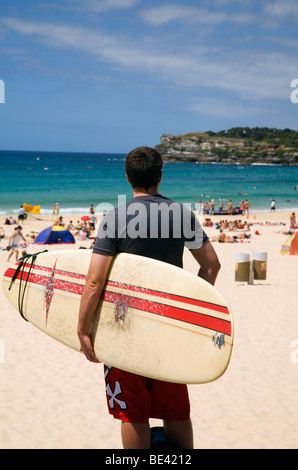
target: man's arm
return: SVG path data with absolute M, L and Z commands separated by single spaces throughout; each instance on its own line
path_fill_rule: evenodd
M 216 278 L 221 266 L 216 253 L 210 241 L 206 241 L 201 247 L 196 249 L 190 250 L 192 254 L 196 260 L 200 265 L 200 269 L 198 275 L 198 276 L 202 278 L 208 282 L 213 285 L 215 284 Z
M 77 331 L 80 341 L 82 350 L 89 361 L 94 362 L 99 362 L 95 356 L 91 342 L 89 332 L 92 320 L 100 299 L 103 290 L 110 265 L 113 258 L 112 256 L 108 256 L 92 253 L 91 260 L 82 297 L 81 299 Z

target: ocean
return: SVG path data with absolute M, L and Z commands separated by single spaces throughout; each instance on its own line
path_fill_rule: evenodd
M 45 152 L 31 151 L 0 151 L 0 216 L 16 214 L 21 204 L 41 205 L 41 214 L 52 214 L 52 205 L 58 202 L 60 206 L 60 214 L 88 213 L 91 203 L 102 210 L 105 204 L 116 206 L 120 197 L 129 200 L 133 197 L 131 188 L 126 179 L 124 171 L 125 154 Z M 160 193 L 181 203 L 191 203 L 192 207 L 200 200 L 204 203 L 211 199 L 215 199 L 215 207 L 218 208 L 221 200 L 223 200 L 225 209 L 228 200 L 232 200 L 233 206 L 239 206 L 242 200 L 248 199 L 252 213 L 270 211 L 271 199 L 275 198 L 277 211 L 298 211 L 298 191 L 294 189 L 298 183 L 298 166 L 256 165 L 249 166 L 221 164 L 173 163 L 166 162 L 164 167 Z

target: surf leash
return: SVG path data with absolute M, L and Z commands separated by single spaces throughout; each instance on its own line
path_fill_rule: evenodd
M 19 263 L 13 276 L 10 285 L 8 289 L 10 291 L 13 283 L 20 273 L 20 279 L 18 295 L 18 308 L 20 314 L 24 320 L 29 321 L 25 317 L 23 313 L 23 306 L 25 294 L 27 286 L 31 271 L 36 259 L 39 254 L 47 252 L 49 250 L 45 250 L 34 254 L 27 254 L 20 258 Z M 27 275 L 24 287 L 22 292 L 22 287 L 23 275 L 25 272 Z M 28 272 L 24 270 L 27 264 L 30 264 Z

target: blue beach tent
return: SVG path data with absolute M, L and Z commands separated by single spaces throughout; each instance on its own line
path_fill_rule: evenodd
M 67 244 L 71 244 L 76 242 L 73 236 L 70 231 L 61 226 L 50 226 L 39 233 L 34 242 L 34 244 L 60 244 L 58 243 Z

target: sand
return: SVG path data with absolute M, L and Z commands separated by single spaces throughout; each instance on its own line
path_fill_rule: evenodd
M 209 384 L 189 386 L 195 449 L 220 449 L 255 448 L 259 449 L 296 448 L 298 444 L 298 313 L 297 302 L 298 256 L 281 255 L 281 247 L 288 237 L 285 233 L 289 228 L 289 213 L 276 212 L 269 214 L 251 214 L 248 220 L 251 224 L 251 238 L 241 243 L 223 243 L 213 242 L 222 266 L 215 286 L 225 295 L 233 311 L 235 323 L 235 340 L 231 362 L 225 374 L 218 380 Z M 71 350 L 45 335 L 24 320 L 9 304 L 0 290 L 0 449 L 121 449 L 120 424 L 107 413 L 102 364 L 90 364 L 81 354 Z M 264 251 L 268 252 L 267 279 L 250 284 L 235 281 L 235 252 L 251 252 Z M 29 235 L 31 231 L 37 232 L 52 224 L 54 217 L 30 217 L 22 223 L 24 236 Z M 184 258 L 184 268 L 196 274 L 198 268 L 190 253 L 186 250 Z M 0 251 L 0 276 L 15 259 L 7 262 L 7 251 Z M 204 228 L 210 237 L 216 237 L 219 231 L 212 227 Z M 76 241 L 75 248 L 82 246 L 89 247 L 90 241 Z M 40 247 L 28 245 L 27 253 L 39 252 Z M 65 222 L 71 219 L 76 222 L 82 214 L 63 217 Z M 14 226 L 3 226 L 7 236 L 14 230 Z M 73 249 L 74 245 L 60 245 L 58 249 Z M 285 225 L 262 225 L 267 221 L 276 224 L 282 221 Z M 8 244 L 5 238 L 0 244 L 0 250 Z M 162 424 L 157 420 L 152 420 L 152 425 Z M 57 245 L 45 247 L 49 249 L 57 249 Z M 221 218 L 211 216 L 212 222 Z M 254 235 L 257 229 L 261 235 Z M 246 217 L 236 217 L 246 221 Z

